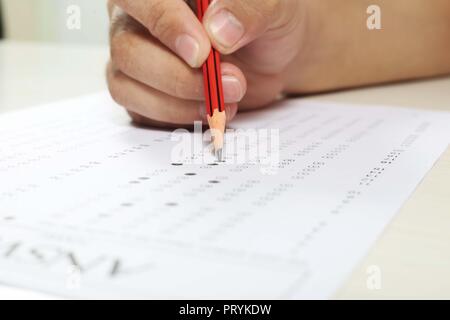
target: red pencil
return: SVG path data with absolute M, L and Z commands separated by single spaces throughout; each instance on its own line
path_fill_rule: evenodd
M 213 138 L 214 149 L 219 160 L 222 160 L 222 152 L 224 141 L 224 134 L 226 121 L 226 117 L 224 100 L 222 83 L 220 54 L 216 49 L 212 48 L 209 57 L 203 66 L 204 84 L 204 88 L 206 104 L 206 111 L 209 124 Z M 197 0 L 197 14 L 200 21 L 203 21 L 203 17 L 209 5 L 214 0 Z

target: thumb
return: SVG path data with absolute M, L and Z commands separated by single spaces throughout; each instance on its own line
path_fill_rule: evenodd
M 225 54 L 230 54 L 241 48 L 259 37 L 273 26 L 280 22 L 286 9 L 286 4 L 292 2 L 292 0 L 214 0 L 211 4 L 204 16 L 203 22 L 211 40 L 215 48 Z

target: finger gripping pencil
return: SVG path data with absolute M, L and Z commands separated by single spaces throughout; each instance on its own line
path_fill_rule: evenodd
M 213 47 L 206 61 L 203 66 L 204 86 L 206 113 L 213 137 L 214 147 L 220 161 L 223 145 L 223 134 L 224 136 L 226 117 L 221 72 L 221 66 L 220 53 L 215 49 Z M 212 0 L 197 0 L 197 13 L 199 21 L 203 21 L 203 16 Z

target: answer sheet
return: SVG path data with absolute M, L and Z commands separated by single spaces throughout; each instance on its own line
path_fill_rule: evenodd
M 217 162 L 210 153 L 203 134 L 141 128 L 132 125 L 124 111 L 113 102 L 107 93 L 0 115 L 0 283 L 68 297 L 97 298 L 187 298 L 192 299 L 329 298 L 344 282 L 424 176 L 447 147 L 450 140 L 450 114 L 380 106 L 358 106 L 318 103 L 305 100 L 289 100 L 262 111 L 242 114 L 230 125 L 227 142 L 224 162 Z M 180 152 L 180 141 L 187 141 L 194 147 L 192 154 Z M 243 143 L 227 150 L 240 135 L 247 135 Z M 257 158 L 239 158 L 244 152 L 258 154 Z

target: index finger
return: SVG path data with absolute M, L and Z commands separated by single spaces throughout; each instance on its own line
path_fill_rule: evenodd
M 206 32 L 194 13 L 188 5 L 182 0 L 112 0 L 112 2 L 134 18 L 147 28 L 151 34 L 178 55 L 192 67 L 196 68 L 201 66 L 208 56 L 211 49 L 211 45 Z

